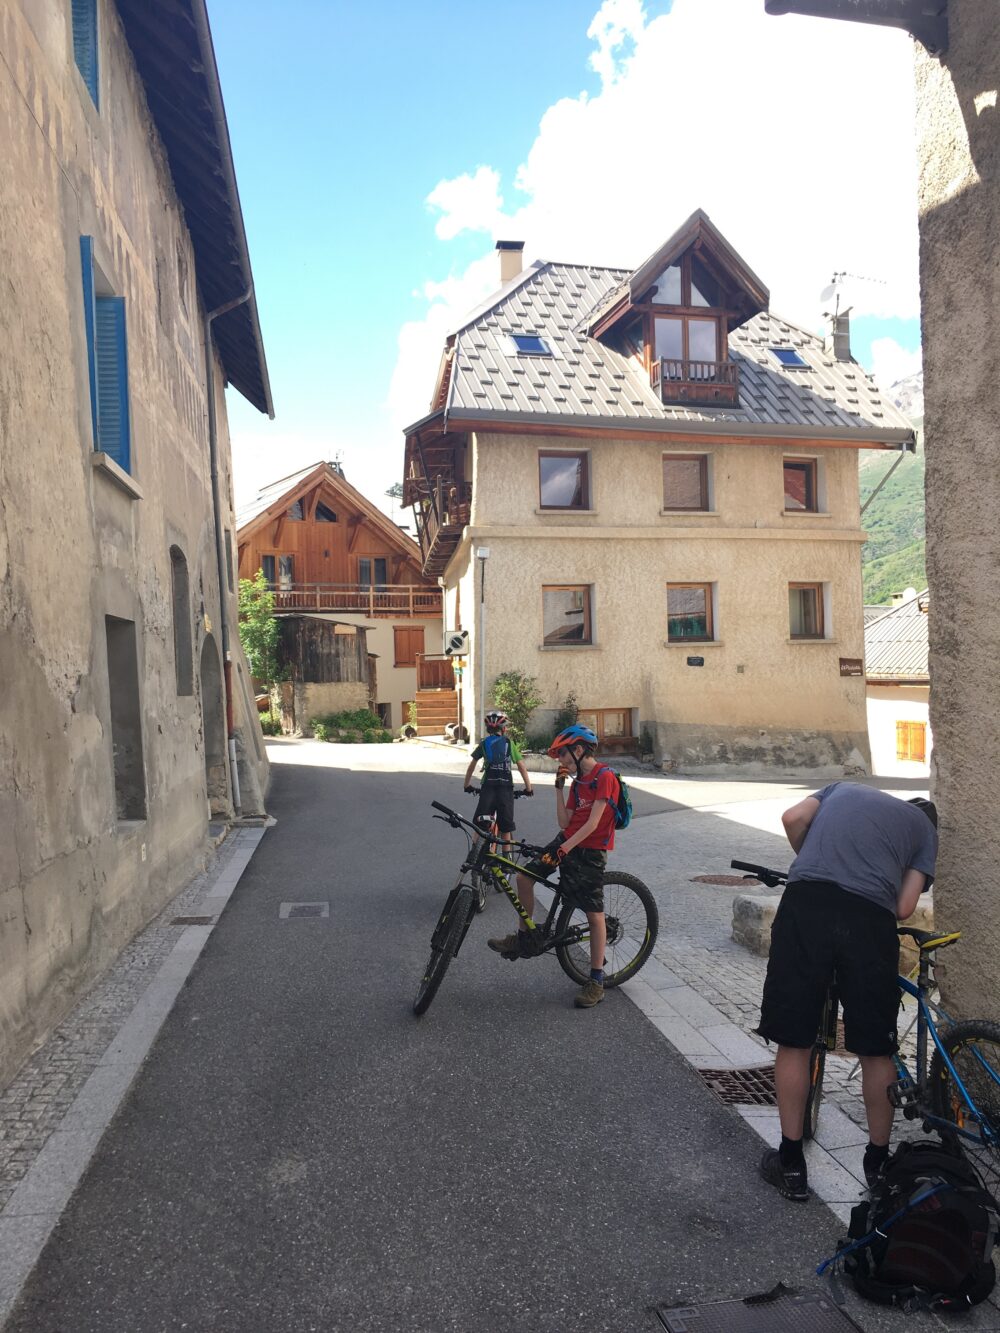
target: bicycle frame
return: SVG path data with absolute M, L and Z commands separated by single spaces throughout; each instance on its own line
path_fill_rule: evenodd
M 462 873 L 473 869 L 490 878 L 511 903 L 527 929 L 532 946 L 537 953 L 547 952 L 562 944 L 579 943 L 589 940 L 589 929 L 582 926 L 575 927 L 559 936 L 553 934 L 554 923 L 562 902 L 562 894 L 558 883 L 530 871 L 511 859 L 492 849 L 490 839 L 484 836 L 462 867 Z M 544 921 L 540 924 L 529 915 L 505 872 L 511 871 L 522 874 L 552 891 L 553 897 Z

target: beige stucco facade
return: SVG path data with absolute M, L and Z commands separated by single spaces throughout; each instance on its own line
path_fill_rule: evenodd
M 929 687 L 925 685 L 898 685 L 869 682 L 867 686 L 867 711 L 872 773 L 877 776 L 925 779 L 929 776 L 933 740 L 929 720 Z M 898 726 L 902 722 L 924 728 L 923 734 L 925 759 L 921 761 L 899 756 Z
M 941 960 L 951 1005 L 962 1015 L 1000 1018 L 1000 987 L 995 966 L 1000 947 L 1000 820 L 997 816 L 997 767 L 1000 750 L 1000 435 L 1000 346 L 994 333 L 1000 313 L 1000 271 L 996 244 L 1000 231 L 1000 93 L 1000 31 L 994 6 L 977 0 L 949 0 L 949 49 L 942 62 L 917 49 L 917 100 L 923 357 L 925 377 L 927 560 L 930 589 L 930 670 L 933 686 L 930 713 L 935 738 L 933 784 L 942 819 L 936 910 L 939 925 L 963 930 L 965 938 Z
M 338 612 L 329 619 L 366 628 L 369 653 L 376 657 L 375 670 L 377 685 L 377 703 L 390 705 L 390 726 L 397 732 L 405 721 L 404 704 L 415 700 L 417 688 L 416 666 L 395 666 L 395 627 L 411 629 L 415 626 L 424 626 L 424 651 L 428 654 L 439 654 L 442 650 L 442 623 L 440 617 L 430 617 L 417 620 L 401 619 L 397 621 L 368 618 L 348 612 Z
M 840 675 L 840 658 L 861 659 L 863 651 L 857 468 L 856 449 L 747 444 L 671 445 L 634 439 L 535 437 L 483 432 L 470 439 L 473 504 L 470 525 L 446 572 L 448 619 L 456 614 L 456 588 L 463 627 L 471 632 L 472 649 L 463 716 L 471 730 L 480 714 L 481 615 L 479 547 L 489 548 L 485 582 L 486 686 L 502 671 L 515 669 L 537 677 L 545 702 L 533 720 L 541 728 L 549 724 L 565 696 L 575 694 L 581 709 L 631 709 L 634 737 L 649 732 L 658 761 L 677 769 L 782 768 L 837 775 L 868 770 L 864 679 Z M 588 451 L 592 511 L 555 514 L 538 510 L 538 448 Z M 543 646 L 542 587 L 550 583 L 590 587 L 593 645 Z M 710 513 L 663 513 L 662 458 L 670 452 L 708 454 Z M 715 641 L 667 643 L 666 584 L 711 583 Z M 787 586 L 795 581 L 823 584 L 826 636 L 818 640 L 791 640 Z M 782 457 L 817 457 L 820 514 L 784 512 Z
M 96 109 L 74 61 L 69 5 L 59 0 L 5 0 L 0 6 L 0 119 L 4 143 L 0 193 L 0 615 L 0 828 L 0 1085 L 76 996 L 205 860 L 210 809 L 231 811 L 226 760 L 218 579 L 207 439 L 202 326 L 192 243 L 114 4 L 99 4 L 101 110 Z M 80 237 L 93 236 L 95 265 L 126 303 L 132 452 L 131 476 L 117 472 L 94 452 L 81 276 Z M 249 676 L 234 632 L 235 705 L 245 811 L 261 810 L 267 763 L 249 691 Z M 219 416 L 224 525 L 234 532 L 222 372 L 217 366 L 213 388 Z M 176 596 L 171 550 L 183 558 L 187 589 L 180 634 L 186 666 L 175 653 Z M 124 795 L 115 771 L 127 742 L 131 787 Z M 226 607 L 235 627 L 234 599 L 226 591 Z

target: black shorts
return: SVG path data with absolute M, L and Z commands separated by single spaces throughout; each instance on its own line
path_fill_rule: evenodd
M 603 880 L 608 854 L 602 849 L 574 847 L 559 864 L 559 879 L 560 889 L 571 904 L 585 912 L 604 913 Z M 546 864 L 540 857 L 525 864 L 523 870 L 532 875 L 543 878 L 551 874 L 554 867 Z M 546 846 L 545 852 L 553 854 L 565 839 L 561 834 Z
M 890 1056 L 897 1048 L 897 1021 L 901 994 L 897 982 L 899 944 L 893 914 L 862 897 L 828 881 L 797 881 L 786 886 L 772 926 L 771 946 L 757 1033 L 783 1046 L 811 1048 L 816 1038 L 827 987 L 835 980 L 843 1012 L 846 1049 L 859 1056 Z
M 473 818 L 474 822 L 488 827 L 494 818 L 501 834 L 515 832 L 514 813 L 514 793 L 512 784 L 488 783 L 481 787 L 478 805 Z

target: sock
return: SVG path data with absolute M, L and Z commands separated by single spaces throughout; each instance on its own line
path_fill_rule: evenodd
M 782 1167 L 787 1168 L 805 1167 L 805 1161 L 801 1138 L 793 1140 L 782 1135 L 779 1151 L 779 1157 Z
M 890 1150 L 889 1145 L 879 1145 L 869 1142 L 864 1152 L 864 1168 L 877 1171 L 883 1167 L 888 1158 Z
M 592 968 L 590 972 L 590 979 L 593 981 L 603 985 L 604 981 L 604 973 L 603 969 L 596 969 Z

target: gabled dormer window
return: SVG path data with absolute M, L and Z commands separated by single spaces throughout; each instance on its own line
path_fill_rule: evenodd
M 652 385 L 659 389 L 663 402 L 690 402 L 729 405 L 738 402 L 737 369 L 728 362 L 727 338 L 731 304 L 721 281 L 696 254 L 690 252 L 663 268 L 646 292 L 641 303 L 645 309 L 644 324 L 645 352 Z

